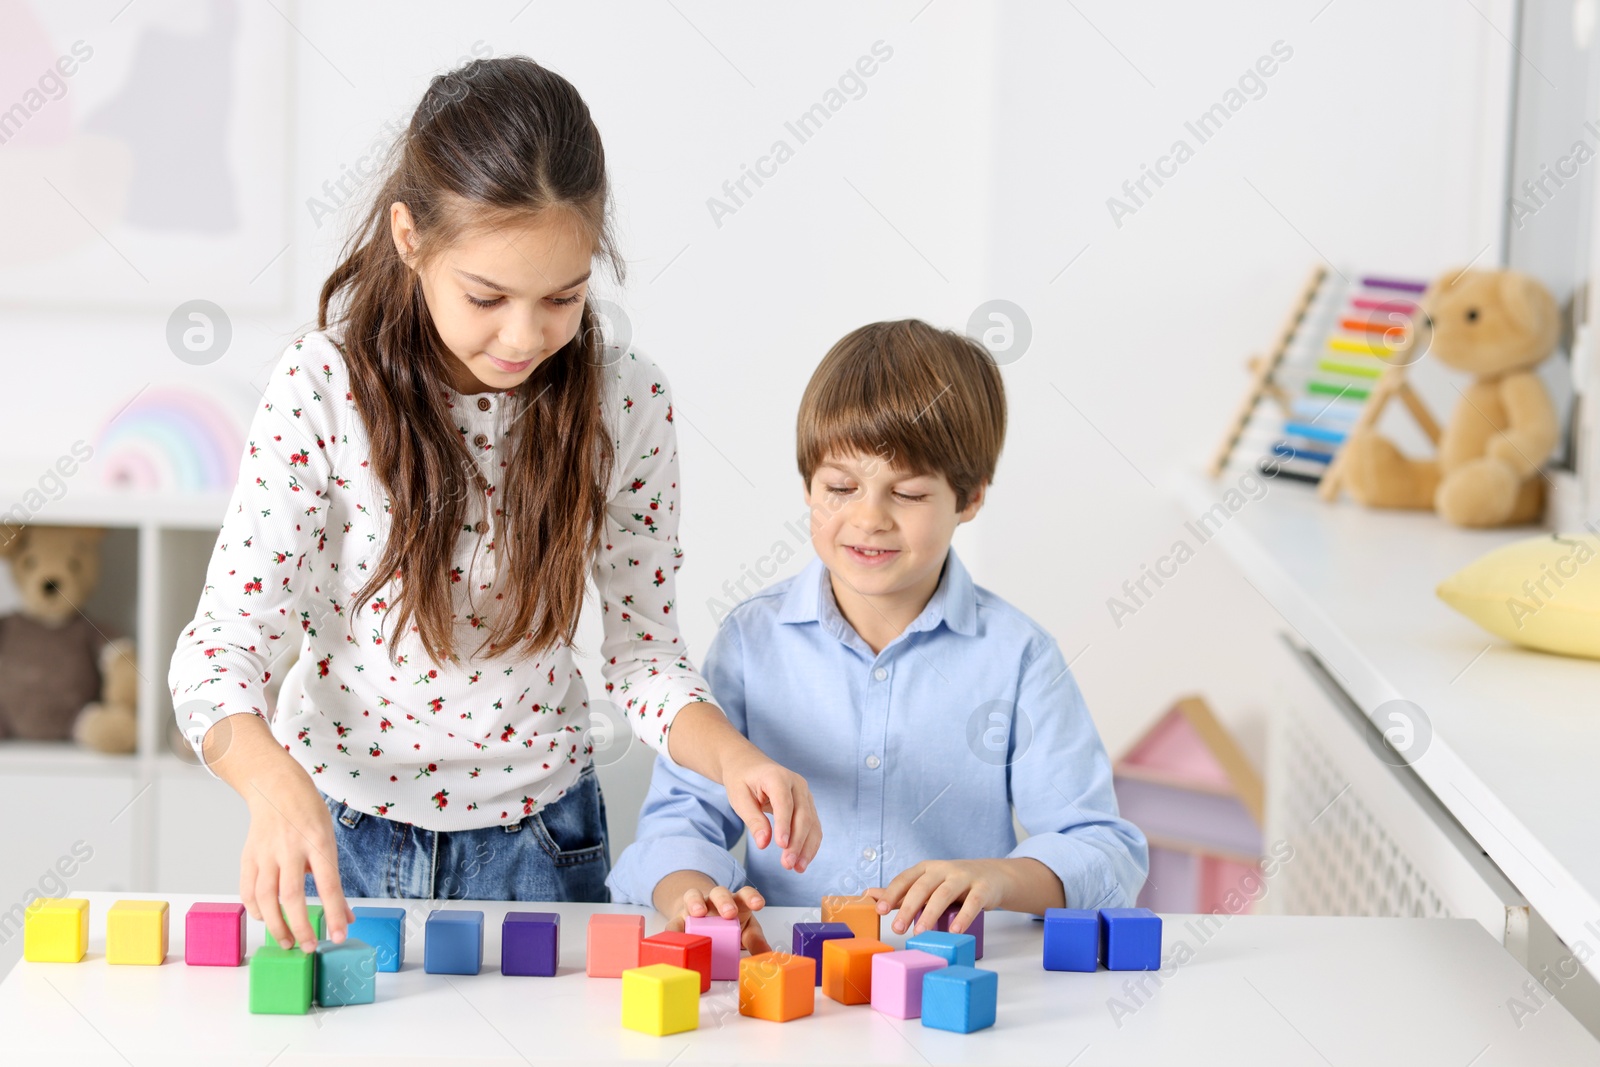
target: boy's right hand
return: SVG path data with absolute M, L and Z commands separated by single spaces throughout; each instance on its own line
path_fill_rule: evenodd
M 688 916 L 703 917 L 715 910 L 722 918 L 739 920 L 742 947 L 753 955 L 770 951 L 771 947 L 753 913 L 764 907 L 765 901 L 753 886 L 747 886 L 735 892 L 721 886 L 704 887 L 696 885 L 685 889 L 670 912 L 666 912 L 667 930 L 681 932 Z
M 251 917 L 264 922 L 271 937 L 284 949 L 298 943 L 306 951 L 314 950 L 317 938 L 308 916 L 304 877 L 311 872 L 323 907 L 326 937 L 336 942 L 344 940 L 353 915 L 343 895 L 331 816 L 318 791 L 298 765 L 291 770 L 264 781 L 254 779 L 243 793 L 250 810 L 249 832 L 241 855 L 240 896 Z

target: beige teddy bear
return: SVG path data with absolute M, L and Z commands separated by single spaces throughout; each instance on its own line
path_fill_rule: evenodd
M 0 556 L 9 559 L 22 602 L 20 611 L 0 617 L 0 701 L 0 738 L 27 740 L 64 740 L 70 737 L 89 748 L 104 752 L 127 753 L 135 750 L 138 677 L 131 641 L 109 639 L 105 628 L 88 619 L 80 610 L 98 584 L 103 528 L 0 525 Z
M 1435 509 L 1442 518 L 1461 527 L 1493 527 L 1537 521 L 1544 508 L 1544 480 L 1540 470 L 1558 442 L 1558 419 L 1547 393 L 1533 369 L 1551 353 L 1561 333 L 1558 306 L 1546 287 L 1529 276 L 1507 270 L 1466 270 L 1447 273 L 1430 285 L 1422 300 L 1425 352 L 1449 368 L 1473 374 L 1442 434 L 1436 459 L 1410 459 L 1376 432 L 1357 433 L 1345 444 L 1345 486 L 1354 498 L 1370 507 Z

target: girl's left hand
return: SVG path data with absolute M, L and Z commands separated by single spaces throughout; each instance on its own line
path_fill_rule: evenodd
M 733 809 L 745 823 L 752 843 L 758 848 L 764 848 L 774 840 L 782 851 L 781 864 L 786 869 L 802 873 L 819 851 L 822 838 L 819 816 L 805 779 L 770 759 L 754 746 L 747 743 L 724 761 L 721 780 Z
M 887 887 L 868 889 L 865 894 L 877 900 L 880 915 L 899 909 L 891 929 L 902 935 L 915 923 L 915 934 L 934 929 L 938 920 L 952 904 L 962 900 L 961 909 L 949 927 L 952 933 L 965 933 L 983 910 L 1001 907 L 1011 881 L 1008 860 L 965 860 L 961 861 L 928 861 L 916 864 L 893 878 Z

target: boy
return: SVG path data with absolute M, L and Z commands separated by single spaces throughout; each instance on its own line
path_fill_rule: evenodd
M 959 335 L 906 319 L 863 326 L 836 343 L 814 373 L 801 402 L 796 443 L 817 557 L 799 575 L 756 593 L 727 615 L 705 659 L 705 677 L 729 720 L 759 746 L 806 778 L 824 829 L 824 842 L 811 864 L 788 871 L 764 851 L 748 856 L 749 875 L 729 853 L 745 827 L 714 783 L 694 773 L 658 760 L 634 844 L 624 851 L 607 881 L 617 902 L 654 905 L 675 929 L 711 908 L 744 924 L 744 946 L 754 953 L 769 947 L 752 913 L 767 903 L 815 908 L 824 895 L 873 894 L 881 915 L 898 908 L 894 932 L 925 931 L 952 903 L 963 905 L 950 929 L 962 933 L 984 908 L 1040 913 L 1049 907 L 1129 907 L 1148 871 L 1147 845 L 1141 831 L 1119 817 L 1106 754 L 1054 639 L 1019 611 L 974 583 L 950 546 L 953 532 L 980 510 L 1003 444 L 1006 414 L 1001 372 L 985 348 Z M 1012 811 L 1032 836 L 1016 842 Z

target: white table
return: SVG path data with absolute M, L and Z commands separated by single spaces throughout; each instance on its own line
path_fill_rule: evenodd
M 1523 650 L 1491 635 L 1436 599 L 1437 583 L 1500 545 L 1540 535 L 1534 528 L 1482 531 L 1453 528 L 1429 513 L 1368 510 L 1347 499 L 1328 505 L 1303 485 L 1273 484 L 1267 495 L 1240 508 L 1213 537 L 1369 717 L 1388 700 L 1405 699 L 1421 708 L 1432 727 L 1432 741 L 1409 765 L 1567 944 L 1589 946 L 1587 968 L 1600 978 L 1600 709 L 1600 662 Z M 1211 507 L 1230 483 L 1192 476 L 1179 483 L 1179 494 L 1191 516 Z
M 1155 984 L 1156 972 L 1053 973 L 1041 968 L 1042 925 L 1023 915 L 989 914 L 983 967 L 1000 973 L 997 1026 L 969 1036 L 937 1031 L 818 996 L 815 1016 L 780 1025 L 738 1015 L 736 982 L 717 982 L 702 999 L 700 1030 L 659 1039 L 620 1027 L 620 981 L 585 976 L 583 930 L 592 911 L 636 911 L 625 907 L 452 902 L 447 906 L 481 908 L 486 916 L 484 973 L 472 977 L 428 975 L 421 968 L 421 922 L 427 902 L 370 901 L 413 908 L 404 970 L 378 975 L 377 1003 L 291 1016 L 258 1016 L 247 1013 L 247 969 L 187 967 L 182 961 L 182 916 L 197 897 L 169 897 L 174 921 L 168 963 L 158 968 L 109 966 L 103 958 L 104 915 L 116 895 L 91 892 L 91 953 L 80 965 L 19 963 L 0 987 L 0 1061 L 9 1064 L 251 1064 L 257 1067 L 364 1062 L 391 1064 L 653 1063 L 1074 1064 L 1378 1065 L 1600 1064 L 1600 1045 L 1554 1000 L 1517 1025 L 1505 1003 L 1525 995 L 1526 973 L 1474 921 L 1242 916 L 1224 919 L 1204 941 L 1188 924 L 1196 917 L 1165 916 L 1164 949 L 1171 954 L 1183 940 L 1193 955 Z M 507 978 L 498 974 L 499 918 L 511 908 L 556 911 L 562 916 L 561 970 L 555 978 Z M 775 946 L 787 947 L 792 923 L 816 919 L 816 911 L 770 907 L 765 926 Z M 1115 996 L 1135 1011 L 1115 1021 L 1107 1003 Z M 1148 993 L 1132 997 L 1124 986 L 1144 979 Z M 265 931 L 252 921 L 249 944 L 258 947 Z

